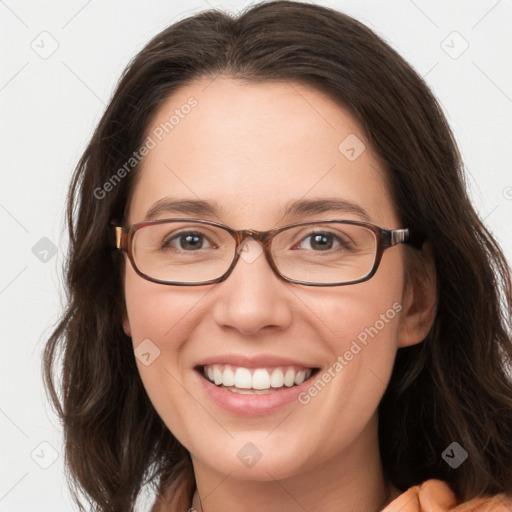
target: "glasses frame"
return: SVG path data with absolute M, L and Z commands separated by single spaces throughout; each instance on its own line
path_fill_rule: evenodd
M 372 223 L 360 221 L 335 219 L 308 221 L 290 224 L 266 231 L 260 231 L 248 229 L 236 230 L 215 221 L 191 218 L 169 218 L 142 222 L 130 225 L 119 226 L 112 222 L 115 234 L 115 248 L 120 251 L 126 253 L 135 272 L 141 277 L 152 282 L 166 285 L 185 286 L 198 286 L 219 283 L 227 279 L 234 269 L 240 258 L 239 248 L 246 239 L 250 237 L 259 242 L 263 249 L 266 259 L 274 273 L 281 279 L 287 282 L 309 286 L 343 286 L 367 281 L 374 276 L 380 264 L 383 252 L 387 249 L 400 244 L 408 244 L 417 249 L 421 249 L 425 237 L 419 233 L 414 234 L 407 228 L 387 229 Z M 275 263 L 270 249 L 273 238 L 281 232 L 294 227 L 319 223 L 331 223 L 357 225 L 366 228 L 375 234 L 377 247 L 373 267 L 364 277 L 347 282 L 335 283 L 314 283 L 294 280 L 281 274 Z M 226 272 L 218 278 L 207 281 L 186 283 L 173 281 L 166 281 L 153 278 L 140 271 L 135 262 L 133 255 L 133 242 L 135 233 L 146 226 L 183 221 L 215 226 L 224 229 L 235 239 L 236 244 L 234 258 Z

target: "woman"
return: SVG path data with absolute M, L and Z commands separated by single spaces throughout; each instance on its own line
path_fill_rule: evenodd
M 73 485 L 100 511 L 131 511 L 144 483 L 153 483 L 158 493 L 152 511 L 311 510 L 369 511 L 510 510 L 512 493 L 512 384 L 510 379 L 512 298 L 510 272 L 501 250 L 477 216 L 464 190 L 461 157 L 438 103 L 412 68 L 368 28 L 344 14 L 317 5 L 276 1 L 256 5 L 237 18 L 213 10 L 184 19 L 158 34 L 130 64 L 73 176 L 68 205 L 70 244 L 67 272 L 69 306 L 45 348 L 45 377 L 52 399 L 64 423 L 67 462 Z M 59 347 L 63 350 L 62 399 L 58 395 L 53 371 Z

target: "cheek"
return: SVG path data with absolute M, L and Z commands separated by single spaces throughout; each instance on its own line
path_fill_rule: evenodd
M 318 305 L 314 311 L 318 317 L 315 324 L 322 325 L 322 337 L 329 341 L 330 349 L 338 355 L 343 354 L 355 344 L 365 347 L 371 347 L 371 352 L 364 356 L 378 359 L 387 351 L 394 357 L 398 343 L 398 336 L 403 306 L 403 270 L 400 255 L 397 251 L 395 254 L 385 254 L 376 274 L 368 281 L 344 287 L 325 288 L 319 292 L 314 291 L 307 297 L 303 291 L 303 302 Z M 315 322 L 312 314 L 310 321 Z M 357 352 L 357 346 L 352 350 Z
M 316 334 L 324 343 L 330 354 L 330 361 L 320 378 L 336 391 L 329 396 L 332 401 L 332 411 L 341 411 L 340 402 L 353 409 L 353 414 L 367 414 L 372 408 L 377 406 L 384 391 L 391 374 L 397 349 L 403 308 L 403 276 L 399 254 L 395 253 L 382 261 L 378 271 L 372 279 L 355 285 L 322 291 L 317 303 L 316 315 L 310 314 L 308 321 L 317 325 L 318 329 Z M 315 304 L 313 296 L 303 297 L 305 304 Z M 350 389 L 350 397 L 345 393 Z M 312 397 L 306 396 L 305 401 Z
M 200 424 L 204 421 L 204 413 L 192 395 L 184 390 L 185 377 L 190 368 L 183 356 L 183 348 L 202 314 L 203 298 L 207 291 L 201 292 L 191 288 L 167 287 L 146 281 L 127 271 L 125 282 L 125 293 L 127 310 L 137 367 L 144 387 L 155 410 L 180 442 L 187 445 L 186 426 L 190 421 Z
M 370 286 L 370 282 L 359 284 L 360 288 L 339 296 L 336 300 L 323 301 L 324 339 L 331 354 L 332 365 L 337 362 L 337 373 L 343 373 L 343 380 L 350 381 L 349 388 L 364 402 L 365 398 L 371 395 L 370 391 L 383 392 L 381 384 L 387 382 L 391 372 L 398 344 L 398 339 L 402 310 L 401 295 L 398 290 L 384 286 L 376 287 L 377 281 Z
M 129 265 L 126 270 L 124 283 L 127 317 L 134 345 L 135 347 L 143 340 L 147 338 L 159 343 L 164 339 L 168 345 L 174 339 L 180 339 L 179 333 L 190 328 L 193 323 L 193 318 L 202 307 L 201 300 L 209 289 L 201 287 L 188 287 L 166 286 L 143 279 L 134 272 Z
M 303 407 L 304 421 L 317 425 L 322 433 L 322 439 L 330 439 L 330 442 L 320 442 L 314 448 L 317 457 L 329 457 L 329 451 L 349 443 L 358 436 L 373 416 L 384 393 L 391 374 L 398 343 L 398 334 L 402 307 L 398 291 L 382 287 L 383 292 L 372 289 L 372 293 L 363 293 L 363 282 L 358 293 L 351 292 L 344 295 L 340 294 L 336 300 L 323 301 L 322 319 L 327 324 L 323 328 L 325 346 L 330 354 L 329 360 L 316 378 L 299 398 Z M 300 437 L 300 426 L 297 426 L 296 436 Z

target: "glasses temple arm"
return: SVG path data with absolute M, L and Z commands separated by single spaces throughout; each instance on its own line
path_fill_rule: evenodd
M 425 235 L 420 231 L 411 230 L 407 228 L 402 228 L 400 229 L 394 229 L 389 231 L 389 237 L 386 241 L 388 246 L 393 246 L 397 244 L 403 243 L 407 243 L 416 248 L 421 249 L 425 240 Z

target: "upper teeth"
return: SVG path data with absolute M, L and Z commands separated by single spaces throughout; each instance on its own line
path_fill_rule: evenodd
M 306 380 L 312 373 L 311 369 L 291 367 L 263 368 L 255 368 L 251 369 L 222 364 L 205 365 L 203 370 L 206 377 L 217 385 L 222 385 L 228 387 L 233 386 L 244 389 L 255 389 L 260 390 L 272 388 L 279 388 L 285 386 L 289 387 L 300 384 Z

